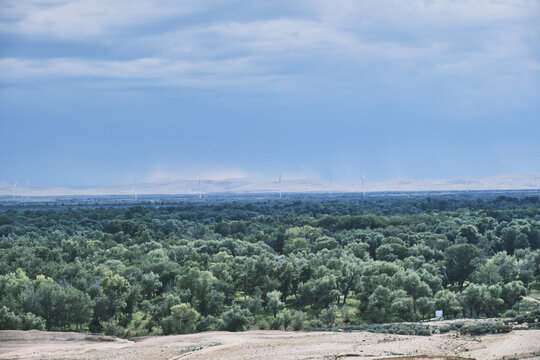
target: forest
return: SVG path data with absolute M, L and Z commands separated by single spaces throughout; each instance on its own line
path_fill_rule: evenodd
M 379 323 L 418 321 L 434 317 L 435 310 L 442 310 L 446 318 L 512 317 L 523 311 L 523 296 L 540 290 L 540 199 L 537 194 L 517 195 L 455 193 L 445 196 L 363 196 L 359 194 L 330 197 L 305 196 L 225 198 L 216 200 L 141 201 L 137 204 L 32 204 L 0 205 L 0 329 L 80 331 L 125 337 L 190 333 L 212 330 L 240 331 L 250 329 L 302 330 Z

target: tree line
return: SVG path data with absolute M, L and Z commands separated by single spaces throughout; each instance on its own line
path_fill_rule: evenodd
M 185 202 L 164 206 L 153 204 L 128 207 L 52 207 L 36 210 L 13 205 L 0 211 L 0 329 L 79 330 L 125 336 L 182 333 L 211 330 L 285 329 L 418 320 L 431 317 L 438 308 L 448 317 L 491 317 L 519 310 L 520 301 L 530 288 L 538 285 L 540 274 L 540 201 L 534 196 L 520 198 L 506 196 L 473 198 L 464 196 L 367 199 L 343 196 L 336 200 L 316 198 L 226 200 L 210 202 Z

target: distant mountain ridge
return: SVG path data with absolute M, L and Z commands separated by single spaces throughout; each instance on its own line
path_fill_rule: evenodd
M 199 180 L 181 180 L 157 183 L 145 183 L 135 184 L 135 191 L 132 184 L 82 188 L 60 187 L 50 187 L 38 185 L 22 185 L 0 182 L 0 196 L 30 196 L 34 197 L 47 196 L 89 196 L 122 195 L 128 196 L 143 195 L 178 195 L 224 193 L 250 194 L 257 193 L 343 192 L 420 191 L 512 190 L 528 190 L 540 188 L 540 174 L 512 174 L 480 178 L 457 178 L 435 179 L 392 179 L 380 182 L 358 181 L 341 182 L 337 183 L 318 179 L 302 179 L 274 181 L 262 180 L 252 180 L 243 178 L 219 180 Z

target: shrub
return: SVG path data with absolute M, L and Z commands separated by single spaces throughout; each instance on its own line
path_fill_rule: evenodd
M 517 311 L 513 310 L 508 310 L 503 313 L 500 315 L 504 318 L 513 318 L 517 316 L 518 315 Z
M 540 309 L 527 313 L 518 315 L 511 321 L 516 322 L 519 324 L 526 323 L 531 324 L 540 321 Z
M 211 315 L 207 315 L 209 316 L 201 317 L 199 320 L 196 325 L 196 331 L 199 332 L 217 330 L 219 327 L 219 320 L 221 319 L 218 319 Z
M 337 306 L 332 304 L 327 308 L 322 310 L 319 315 L 319 319 L 327 326 L 330 327 L 334 327 L 335 321 L 337 317 Z
M 262 316 L 257 316 L 255 319 L 255 323 L 257 327 L 261 330 L 266 330 L 270 329 L 270 325 L 268 321 Z
M 151 331 L 150 334 L 152 336 L 159 336 L 163 335 L 163 331 L 161 327 L 159 326 L 154 326 Z
M 242 308 L 237 305 L 233 305 L 229 310 L 223 313 L 222 318 L 223 322 L 222 327 L 223 330 L 232 331 L 241 331 L 245 330 L 246 326 L 250 323 L 252 319 L 251 314 L 248 309 Z
M 33 330 L 31 329 L 40 330 L 45 330 L 45 320 L 42 318 L 31 313 L 27 313 L 21 316 L 20 315 L 22 325 L 21 328 L 23 330 Z
M 341 309 L 342 319 L 344 323 L 348 324 L 352 322 L 353 313 L 351 307 L 344 305 Z
M 269 325 L 271 330 L 279 330 L 283 324 L 283 320 L 282 316 L 278 316 L 276 317 L 271 319 Z
M 392 334 L 409 335 L 413 335 L 430 336 L 432 332 L 430 326 L 426 325 L 417 324 L 411 323 L 395 323 L 393 324 L 371 324 L 351 325 L 344 328 L 345 331 L 365 331 L 375 333 L 385 333 Z
M 93 318 L 89 324 L 89 330 L 90 332 L 95 334 L 100 333 L 103 331 L 103 326 L 102 326 L 97 318 Z
M 463 334 L 476 335 L 481 335 L 491 333 L 507 333 L 511 331 L 512 327 L 508 325 L 498 322 L 480 322 L 472 324 L 464 325 L 460 330 L 460 334 L 465 335 Z
M 304 323 L 306 318 L 306 314 L 304 312 L 300 311 L 294 311 L 291 320 L 291 324 L 294 331 L 299 331 L 303 329 L 304 327 Z
M 101 325 L 103 326 L 102 330 L 105 335 L 120 337 L 125 337 L 127 331 L 116 322 L 114 321 L 107 321 L 109 322 L 105 322 Z
M 0 310 L 0 330 L 16 330 L 21 329 L 22 323 L 20 318 L 14 313 L 10 311 L 9 310 L 6 306 L 3 306 Z
M 446 333 L 452 331 L 459 331 L 460 328 L 464 326 L 464 323 L 462 322 L 455 322 L 450 324 L 444 325 L 439 327 L 439 331 L 442 335 L 442 333 Z

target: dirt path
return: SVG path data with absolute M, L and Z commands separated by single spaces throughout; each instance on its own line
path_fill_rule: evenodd
M 394 357 L 410 357 L 428 356 L 432 359 L 448 356 L 471 358 L 480 360 L 509 358 L 540 359 L 540 330 L 519 330 L 506 334 L 477 337 L 463 336 L 452 333 L 429 336 L 415 336 L 380 334 L 361 332 L 342 333 L 330 332 L 312 332 L 250 331 L 241 333 L 213 332 L 185 335 L 139 338 L 131 341 L 105 337 L 96 337 L 73 333 L 57 333 L 33 331 L 0 331 L 0 359 L 81 359 L 90 360 L 105 359 L 140 360 L 189 359 L 221 359 L 319 359 L 323 360 L 340 359 L 376 359 Z
M 524 300 L 537 303 L 540 304 L 540 300 L 537 299 L 530 296 L 524 296 L 523 299 Z

